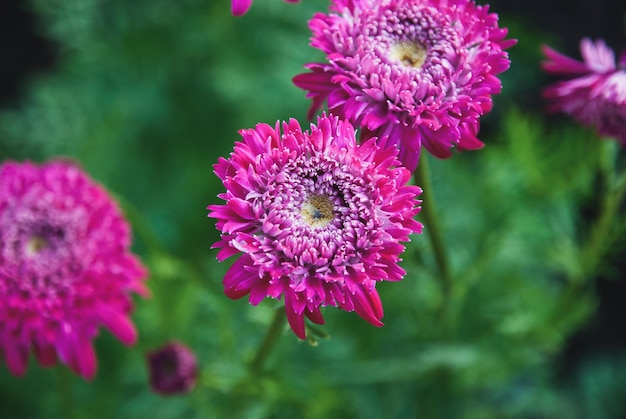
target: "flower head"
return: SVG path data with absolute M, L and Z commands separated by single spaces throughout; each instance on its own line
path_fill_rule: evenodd
M 615 54 L 601 39 L 594 42 L 584 37 L 579 45 L 584 62 L 578 61 L 561 54 L 547 46 L 543 46 L 543 51 L 548 60 L 543 63 L 543 67 L 547 72 L 566 77 L 566 80 L 558 82 L 544 90 L 545 97 L 551 101 L 550 110 L 569 114 L 584 125 L 594 126 L 600 135 L 613 136 L 621 140 L 622 145 L 626 145 L 626 48 L 622 54 L 616 66 Z
M 247 13 L 247 12 L 251 6 L 253 0 L 232 0 L 231 5 L 231 11 L 234 16 L 241 16 Z M 300 2 L 298 0 L 284 0 L 291 3 Z
M 398 147 L 400 160 L 411 172 L 416 168 L 422 145 L 438 158 L 450 157 L 452 146 L 461 149 L 477 149 L 484 145 L 476 136 L 479 129 L 479 117 L 492 109 L 492 94 L 501 92 L 501 81 L 495 76 L 508 69 L 510 63 L 505 49 L 515 44 L 516 40 L 505 40 L 508 30 L 499 28 L 497 15 L 488 13 L 488 6 L 477 6 L 469 0 L 333 0 L 330 14 L 318 13 L 308 22 L 313 34 L 311 45 L 326 53 L 328 62 L 306 64 L 311 71 L 294 77 L 296 85 L 308 91 L 312 101 L 309 118 L 327 101 L 329 110 L 361 128 L 361 139 L 389 137 L 388 143 Z
M 196 384 L 198 372 L 198 368 L 197 359 L 193 351 L 185 345 L 179 342 L 174 341 L 168 343 L 157 349 L 147 354 L 148 366 L 151 386 L 154 391 L 160 394 L 169 395 L 186 393 L 192 390 Z
M 130 237 L 129 227 L 117 207 L 102 187 L 96 184 L 75 165 L 64 161 L 55 161 L 39 166 L 29 163 L 6 162 L 0 168 L 0 302 L 0 356 L 14 375 L 24 375 L 31 348 L 39 363 L 45 366 L 54 365 L 58 359 L 86 379 L 93 377 L 96 370 L 96 360 L 92 340 L 102 325 L 125 344 L 134 344 L 137 334 L 129 316 L 132 306 L 130 292 L 148 293 L 143 283 L 146 272 L 138 259 L 129 253 Z
M 243 140 L 237 143 L 229 159 L 221 158 L 215 166 L 215 172 L 221 179 L 227 191 L 219 196 L 227 203 L 209 206 L 210 216 L 217 219 L 217 228 L 222 232 L 221 240 L 213 246 L 221 249 L 217 256 L 219 260 L 241 253 L 224 278 L 225 294 L 231 298 L 239 298 L 249 294 L 249 300 L 254 306 L 266 297 L 284 298 L 286 314 L 292 329 L 298 337 L 305 339 L 304 315 L 317 324 L 323 323 L 320 306 L 337 306 L 347 311 L 354 311 L 373 325 L 382 326 L 382 305 L 375 286 L 379 280 L 399 281 L 406 272 L 397 265 L 404 247 L 401 243 L 409 240 L 409 234 L 421 231 L 422 225 L 412 218 L 420 211 L 416 197 L 422 191 L 416 186 L 406 185 L 411 173 L 397 164 L 396 150 L 379 146 L 372 140 L 357 146 L 354 129 L 349 123 L 332 116 L 321 115 L 309 131 L 303 131 L 296 120 L 282 123 L 282 133 L 278 122 L 274 128 L 266 124 L 258 124 L 255 129 L 240 130 Z

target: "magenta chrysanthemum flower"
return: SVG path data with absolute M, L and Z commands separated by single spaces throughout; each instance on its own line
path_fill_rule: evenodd
M 253 0 L 232 0 L 231 5 L 231 11 L 234 16 L 240 16 L 244 15 L 248 11 L 251 6 Z M 299 0 L 285 0 L 286 2 L 295 3 L 299 2 Z
M 567 77 L 567 80 L 559 82 L 545 89 L 544 96 L 551 101 L 550 110 L 569 114 L 583 124 L 589 126 L 594 126 L 600 135 L 616 137 L 621 140 L 622 145 L 626 145 L 626 48 L 622 53 L 617 66 L 614 53 L 601 39 L 594 42 L 586 38 L 581 41 L 580 46 L 583 62 L 578 61 L 561 54 L 544 45 L 543 51 L 548 60 L 543 63 L 543 67 L 547 72 Z
M 148 294 L 143 282 L 146 272 L 138 259 L 129 252 L 130 234 L 129 227 L 117 207 L 103 188 L 97 185 L 75 165 L 65 161 L 55 161 L 39 166 L 29 163 L 6 162 L 0 169 L 0 302 L 0 357 L 5 360 L 10 371 L 18 377 L 25 373 L 31 348 L 40 364 L 50 366 L 60 360 L 86 379 L 92 378 L 96 370 L 96 359 L 92 342 L 100 326 L 104 326 L 126 345 L 135 343 L 137 335 L 129 316 L 132 306 L 129 293 Z
M 193 351 L 185 345 L 179 342 L 173 341 L 147 354 L 147 358 L 151 388 L 157 393 L 165 395 L 171 395 L 187 393 L 195 387 L 197 381 L 198 369 L 197 359 Z
M 422 225 L 412 218 L 420 211 L 416 197 L 422 191 L 416 186 L 406 185 L 411 173 L 398 164 L 395 149 L 378 147 L 373 139 L 357 146 L 354 129 L 350 124 L 332 116 L 322 115 L 309 131 L 304 133 L 296 120 L 283 123 L 281 135 L 279 122 L 274 128 L 266 124 L 258 124 L 255 129 L 240 130 L 244 142 L 237 142 L 229 159 L 221 158 L 215 166 L 215 173 L 222 179 L 227 191 L 219 196 L 227 202 L 223 205 L 209 205 L 210 217 L 217 218 L 217 228 L 222 232 L 221 240 L 212 247 L 221 248 L 217 256 L 220 261 L 242 252 L 223 279 L 227 297 L 236 299 L 249 294 L 249 300 L 254 306 L 266 297 L 284 298 L 286 314 L 292 329 L 298 337 L 305 339 L 304 315 L 317 324 L 323 324 L 320 306 L 337 306 L 347 311 L 353 311 L 375 326 L 382 326 L 382 305 L 375 286 L 378 281 L 399 281 L 406 272 L 398 266 L 399 257 L 410 234 L 421 231 Z
M 330 14 L 317 13 L 308 23 L 313 33 L 311 45 L 327 54 L 328 63 L 307 63 L 311 72 L 296 76 L 293 83 L 308 91 L 312 101 L 309 118 L 327 101 L 329 110 L 361 128 L 361 139 L 389 137 L 388 143 L 399 147 L 399 159 L 411 172 L 416 168 L 422 145 L 438 158 L 450 157 L 452 146 L 461 149 L 478 149 L 484 145 L 477 137 L 480 116 L 492 109 L 492 95 L 501 92 L 501 81 L 495 76 L 509 68 L 510 63 L 505 49 L 515 44 L 515 40 L 505 40 L 508 30 L 498 27 L 498 15 L 488 13 L 488 6 L 477 6 L 469 0 L 333 0 Z

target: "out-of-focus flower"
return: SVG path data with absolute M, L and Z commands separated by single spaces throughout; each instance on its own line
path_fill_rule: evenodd
M 96 184 L 74 164 L 64 161 L 53 161 L 40 166 L 30 163 L 6 162 L 0 168 L 0 354 L 13 374 L 19 377 L 25 373 L 31 348 L 40 364 L 50 366 L 59 360 L 87 380 L 96 373 L 96 358 L 92 342 L 101 325 L 126 345 L 136 342 L 137 333 L 129 317 L 132 308 L 131 293 L 148 294 L 143 281 L 147 273 L 138 259 L 129 252 L 130 230 L 120 211 L 102 187 Z
M 168 395 L 182 394 L 191 391 L 195 386 L 197 381 L 198 369 L 197 359 L 193 351 L 185 345 L 179 342 L 173 341 L 147 354 L 147 358 L 151 388 L 159 394 Z
M 239 16 L 244 15 L 248 11 L 251 6 L 253 0 L 232 0 L 231 5 L 231 11 L 234 16 Z M 295 3 L 299 2 L 299 0 L 285 0 L 286 2 Z
M 243 140 L 237 143 L 229 159 L 221 158 L 214 168 L 227 190 L 218 196 L 227 202 L 223 205 L 209 205 L 210 217 L 217 218 L 217 228 L 222 232 L 220 241 L 213 246 L 221 249 L 217 256 L 220 261 L 242 252 L 224 277 L 225 295 L 235 299 L 249 294 L 249 303 L 256 305 L 267 296 L 274 298 L 284 297 L 286 314 L 291 327 L 298 337 L 305 339 L 304 315 L 317 324 L 323 324 L 320 306 L 337 306 L 347 311 L 353 311 L 375 326 L 382 326 L 382 305 L 375 286 L 378 281 L 399 281 L 406 272 L 397 265 L 410 234 L 422 231 L 422 225 L 413 218 L 419 211 L 417 197 L 422 191 L 416 186 L 405 185 L 412 175 L 396 159 L 397 151 L 371 140 L 357 146 L 354 129 L 349 123 L 332 116 L 321 115 L 308 131 L 303 132 L 296 119 L 283 123 L 281 135 L 280 122 L 273 128 L 266 124 L 258 124 L 255 129 L 240 130 Z
M 509 68 L 510 62 L 505 49 L 515 44 L 515 40 L 505 39 L 508 30 L 498 27 L 498 15 L 488 13 L 488 6 L 477 6 L 469 0 L 333 0 L 329 14 L 318 13 L 308 22 L 313 34 L 311 44 L 326 54 L 328 62 L 306 64 L 311 71 L 294 77 L 294 83 L 308 92 L 312 102 L 309 118 L 327 101 L 329 110 L 361 129 L 361 139 L 389 137 L 388 143 L 399 148 L 399 158 L 410 171 L 415 170 L 422 145 L 438 158 L 450 157 L 452 146 L 461 149 L 478 149 L 484 145 L 477 137 L 480 116 L 492 109 L 492 95 L 501 92 L 501 82 L 496 76 Z
M 617 64 L 613 50 L 608 47 L 603 40 L 598 40 L 594 43 L 589 38 L 585 38 L 580 41 L 580 46 L 583 62 L 571 58 L 561 54 L 547 46 L 543 46 L 543 52 L 548 60 L 541 64 L 547 72 L 563 76 L 566 80 L 558 82 L 544 90 L 544 96 L 551 102 L 549 107 L 551 111 L 561 112 L 572 115 L 575 119 L 585 125 L 594 127 L 600 135 L 616 137 L 620 140 L 622 144 L 626 146 L 626 48 L 623 52 Z

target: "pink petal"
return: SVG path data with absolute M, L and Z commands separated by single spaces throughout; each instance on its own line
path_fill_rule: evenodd
M 77 365 L 77 371 L 81 376 L 87 380 L 92 379 L 95 375 L 97 367 L 97 363 L 95 353 L 92 345 L 89 339 L 81 338 L 83 339 L 78 339 L 76 350 Z
M 547 46 L 542 46 L 542 51 L 547 58 L 552 61 L 546 61 L 542 63 L 542 67 L 549 72 L 559 74 L 583 74 L 589 71 L 589 70 L 585 64 L 562 54 Z
M 232 299 L 238 299 L 248 294 L 253 286 L 255 281 L 259 280 L 258 272 L 251 272 L 245 268 L 252 265 L 252 260 L 249 255 L 242 255 L 237 261 L 236 260 L 224 276 L 223 283 L 225 290 L 225 294 Z
M 323 317 L 319 308 L 319 307 L 313 310 L 305 309 L 304 314 L 314 323 L 322 325 L 326 323 Z
M 241 16 L 245 14 L 249 9 L 252 3 L 252 0 L 232 0 L 231 7 L 231 11 L 234 16 Z
M 383 312 L 382 303 L 376 290 L 367 291 L 360 288 L 352 298 L 355 307 L 355 311 L 357 314 L 376 327 L 380 327 L 384 325 L 381 320 L 383 316 Z
M 302 313 L 297 313 L 291 303 L 291 299 L 287 295 L 285 298 L 285 310 L 289 325 L 293 331 L 299 338 L 303 340 L 306 338 L 304 318 Z
M 33 347 L 35 355 L 39 363 L 44 366 L 51 366 L 57 363 L 57 358 L 56 349 L 52 345 L 44 343 L 35 342 Z
M 28 350 L 13 339 L 6 339 L 4 343 L 4 350 L 5 358 L 9 371 L 14 375 L 20 377 L 25 374 L 28 360 Z
M 132 345 L 136 343 L 137 337 L 137 332 L 133 324 L 127 316 L 112 309 L 106 308 L 102 308 L 100 311 L 100 318 L 105 327 L 117 338 L 126 345 Z

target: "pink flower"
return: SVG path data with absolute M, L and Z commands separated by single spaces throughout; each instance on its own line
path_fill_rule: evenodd
M 251 6 L 253 0 L 232 0 L 231 7 L 231 11 L 234 16 L 239 16 L 244 15 L 248 11 Z M 299 2 L 299 0 L 284 0 L 291 3 L 295 3 Z
M 157 393 L 165 395 L 171 395 L 189 393 L 195 386 L 197 381 L 198 369 L 197 359 L 193 351 L 185 345 L 179 342 L 172 341 L 155 350 L 148 353 L 147 357 L 151 388 Z
M 400 160 L 411 172 L 416 168 L 422 145 L 438 158 L 450 157 L 452 146 L 461 149 L 478 149 L 484 145 L 477 137 L 480 116 L 492 109 L 492 95 L 501 92 L 501 81 L 495 76 L 509 68 L 510 63 L 505 49 L 515 44 L 515 40 L 505 40 L 508 30 L 499 28 L 497 15 L 488 13 L 488 6 L 476 6 L 468 0 L 332 0 L 330 14 L 317 13 L 308 24 L 313 32 L 311 45 L 326 53 L 328 62 L 306 64 L 311 72 L 298 75 L 293 80 L 296 85 L 308 91 L 312 102 L 309 118 L 327 101 L 329 110 L 361 128 L 361 139 L 389 137 L 388 143 L 398 147 Z
M 422 225 L 412 218 L 419 212 L 417 197 L 422 191 L 416 186 L 405 185 L 411 176 L 409 171 L 399 165 L 394 148 L 382 148 L 372 140 L 357 146 L 354 129 L 350 124 L 332 116 L 321 115 L 309 131 L 303 132 L 297 120 L 282 123 L 282 135 L 278 121 L 274 128 L 266 124 L 258 124 L 255 129 L 240 130 L 243 140 L 237 143 L 229 159 L 221 158 L 215 166 L 215 172 L 222 180 L 227 192 L 219 195 L 226 203 L 222 205 L 209 205 L 210 217 L 217 218 L 217 228 L 222 232 L 220 241 L 213 246 L 221 249 L 217 256 L 219 260 L 241 253 L 224 278 L 225 294 L 234 299 L 249 295 L 250 304 L 256 305 L 267 296 L 278 299 L 284 296 L 286 314 L 292 329 L 299 338 L 305 339 L 304 315 L 317 324 L 323 323 L 320 306 L 335 306 L 347 311 L 353 311 L 375 326 L 382 326 L 383 308 L 375 286 L 378 281 L 400 281 L 406 272 L 397 263 L 410 234 L 422 231 Z
M 598 40 L 594 43 L 586 38 L 581 40 L 580 46 L 583 62 L 578 61 L 561 54 L 544 45 L 543 51 L 548 60 L 543 63 L 543 67 L 547 72 L 563 76 L 567 80 L 558 82 L 544 90 L 544 96 L 552 102 L 548 110 L 569 114 L 583 124 L 589 126 L 594 126 L 600 135 L 619 137 L 622 144 L 626 146 L 626 48 L 623 52 L 617 65 L 615 59 L 614 53 L 602 40 Z
M 96 370 L 96 359 L 92 342 L 100 326 L 104 326 L 123 343 L 129 345 L 136 341 L 137 333 L 129 317 L 132 305 L 129 293 L 134 292 L 147 295 L 143 282 L 146 272 L 138 259 L 129 253 L 130 235 L 129 227 L 117 207 L 102 187 L 96 184 L 76 166 L 66 161 L 53 161 L 38 167 L 31 163 L 6 162 L 0 168 L 0 302 L 0 358 L 4 359 L 13 375 L 22 376 L 26 369 L 31 348 L 40 364 L 50 366 L 59 360 L 87 379 L 93 378 Z

